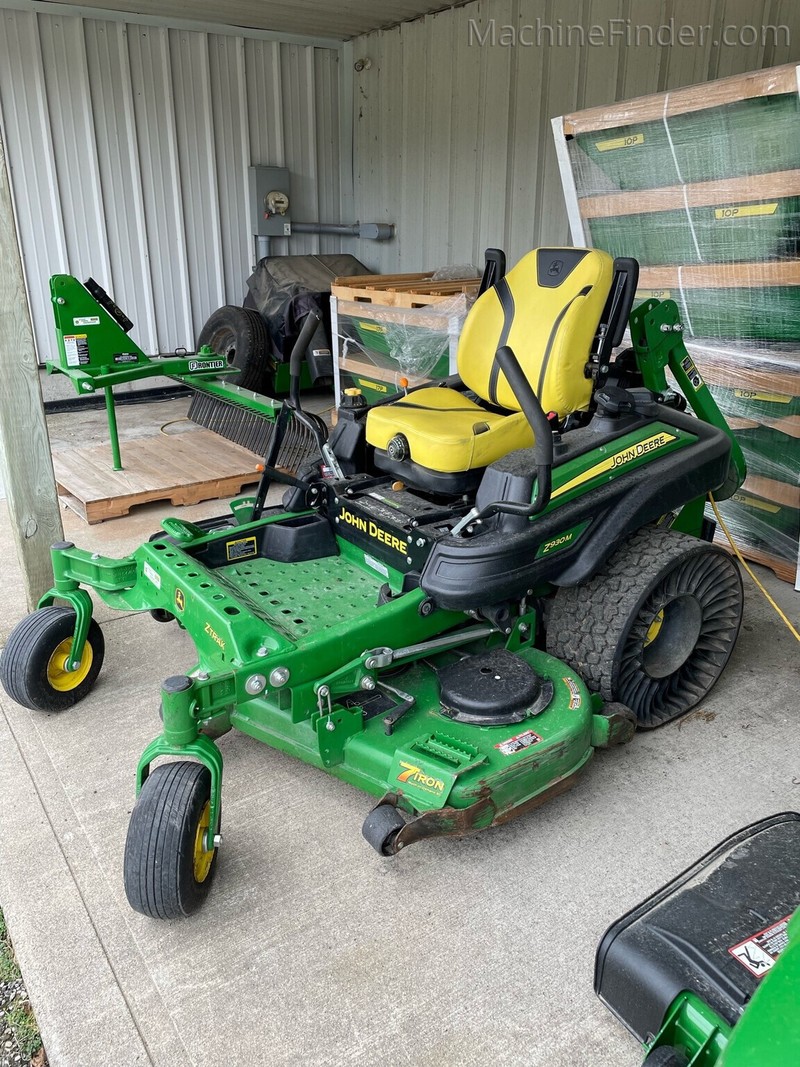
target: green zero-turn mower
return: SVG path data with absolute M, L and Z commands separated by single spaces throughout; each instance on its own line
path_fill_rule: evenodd
M 722 672 L 739 632 L 743 595 L 738 566 L 712 543 L 703 511 L 706 494 L 730 495 L 745 477 L 742 456 L 683 343 L 677 305 L 649 299 L 632 311 L 638 264 L 590 249 L 542 248 L 528 254 L 506 275 L 503 254 L 491 249 L 481 290 L 459 339 L 458 376 L 370 406 L 356 392 L 345 397 L 331 439 L 318 436 L 320 459 L 290 477 L 272 462 L 287 423 L 305 418 L 297 387 L 283 406 L 257 495 L 233 502 L 231 516 L 201 526 L 168 517 L 161 533 L 123 559 L 111 559 L 60 542 L 53 547 L 54 586 L 12 633 L 0 664 L 0 676 L 9 695 L 26 706 L 54 712 L 83 699 L 97 679 L 104 645 L 86 586 L 119 610 L 147 610 L 186 629 L 196 645 L 197 662 L 161 685 L 162 730 L 141 756 L 124 864 L 126 890 L 131 906 L 149 916 L 169 917 L 192 912 L 209 888 L 220 838 L 222 754 L 215 740 L 232 727 L 329 772 L 379 798 L 363 825 L 366 841 L 388 856 L 427 836 L 465 834 L 504 822 L 568 788 L 599 748 L 630 740 L 637 725 L 648 729 L 681 715 L 703 698 Z M 265 508 L 267 488 L 275 482 L 287 485 L 282 506 Z M 295 386 L 307 337 L 300 336 L 292 361 Z M 633 347 L 618 352 L 629 316 Z M 681 392 L 667 387 L 668 366 Z
M 595 990 L 603 1001 L 646 1047 L 645 1067 L 796 1067 L 800 1060 L 800 910 L 800 814 L 787 812 L 764 819 L 732 835 L 676 879 L 612 925 L 602 939 L 596 957 Z

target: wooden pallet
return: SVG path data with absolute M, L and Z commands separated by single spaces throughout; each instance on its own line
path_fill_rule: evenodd
M 766 552 L 762 549 L 744 544 L 739 538 L 737 545 L 743 557 L 747 560 L 764 566 L 772 570 L 776 577 L 791 584 L 796 583 L 797 565 L 791 561 Z M 733 556 L 735 554 L 723 532 L 717 529 L 713 542 Z
M 159 435 L 122 442 L 123 471 L 112 471 L 109 446 L 105 445 L 66 450 L 54 454 L 53 461 L 59 496 L 63 502 L 90 524 L 126 515 L 132 506 L 166 499 L 176 506 L 194 504 L 207 500 L 236 495 L 247 485 L 257 482 L 260 476 L 255 467 L 259 460 L 254 454 L 208 430 L 198 430 L 172 435 Z
M 480 285 L 480 278 L 444 279 L 433 280 L 433 272 L 420 274 L 379 275 L 337 278 L 331 286 L 332 295 L 341 300 L 407 309 L 421 308 L 441 303 L 459 296 L 476 296 Z

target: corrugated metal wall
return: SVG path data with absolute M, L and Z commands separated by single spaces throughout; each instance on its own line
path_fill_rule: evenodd
M 252 259 L 246 170 L 251 163 L 287 166 L 292 173 L 292 214 L 299 221 L 339 221 L 339 51 L 273 41 L 77 17 L 0 10 L 0 110 L 10 164 L 16 213 L 40 359 L 52 354 L 52 321 L 47 280 L 52 273 L 92 274 L 108 290 L 136 323 L 134 336 L 148 353 L 191 346 L 210 311 L 226 302 L 240 303 Z M 291 253 L 339 250 L 336 238 L 293 237 Z
M 512 262 L 535 245 L 571 243 L 549 119 L 574 110 L 800 59 L 800 5 L 794 0 L 482 0 L 387 31 L 359 37 L 354 42 L 354 58 L 370 58 L 371 66 L 356 76 L 354 99 L 356 212 L 360 219 L 397 222 L 397 240 L 383 245 L 372 245 L 358 254 L 371 268 L 385 272 L 416 270 L 444 264 L 481 263 L 485 246 L 503 246 Z M 610 19 L 630 20 L 632 25 L 711 26 L 704 44 L 630 47 L 617 39 L 613 45 L 577 47 L 470 44 L 470 20 L 475 20 L 484 34 L 493 17 L 499 43 L 501 26 L 551 26 L 557 43 L 559 25 L 607 26 Z M 762 26 L 789 26 L 792 45 L 774 45 L 771 33 L 765 43 L 714 48 L 724 26 Z

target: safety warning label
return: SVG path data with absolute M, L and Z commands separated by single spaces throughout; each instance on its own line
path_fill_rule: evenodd
M 65 335 L 63 338 L 66 360 L 68 367 L 76 367 L 90 363 L 89 349 L 87 335 L 83 334 L 77 334 L 75 335 Z
M 533 731 L 529 730 L 523 733 L 495 745 L 494 747 L 499 750 L 502 754 L 507 756 L 515 754 L 541 742 L 542 738 Z
M 785 948 L 788 940 L 786 931 L 790 915 L 727 950 L 752 974 L 759 978 L 772 967 L 781 951 Z

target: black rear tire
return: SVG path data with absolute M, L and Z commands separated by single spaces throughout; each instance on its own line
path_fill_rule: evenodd
M 214 311 L 204 325 L 197 340 L 197 348 L 207 345 L 218 355 L 226 359 L 229 365 L 236 367 L 241 372 L 237 375 L 226 375 L 226 381 L 257 392 L 268 392 L 268 385 L 272 379 L 273 362 L 270 356 L 270 342 L 266 324 L 260 313 L 251 309 L 230 305 L 226 305 Z
M 211 788 L 210 771 L 197 762 L 181 761 L 155 767 L 145 781 L 131 815 L 124 853 L 124 885 L 127 898 L 133 909 L 151 918 L 169 919 L 187 916 L 196 910 L 208 894 L 216 867 L 217 849 L 206 850 L 200 843 L 207 827 Z
M 104 657 L 104 639 L 99 624 L 91 620 L 80 668 L 76 671 L 65 670 L 75 626 L 76 616 L 72 607 L 48 606 L 31 613 L 13 629 L 0 658 L 0 681 L 10 698 L 28 709 L 51 712 L 63 711 L 81 701 L 93 687 L 101 669 Z
M 726 666 L 738 636 L 743 610 L 743 583 L 736 563 L 721 549 L 688 535 L 658 527 L 645 527 L 632 536 L 587 583 L 557 591 L 548 622 L 547 651 L 570 665 L 604 700 L 618 702 L 634 710 L 639 727 L 652 728 L 684 714 L 706 696 Z

